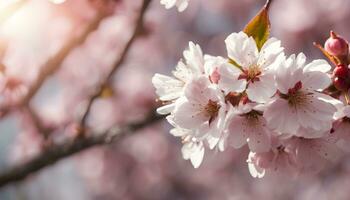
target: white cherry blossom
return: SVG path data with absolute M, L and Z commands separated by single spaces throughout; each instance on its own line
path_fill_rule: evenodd
M 249 149 L 254 152 L 265 152 L 269 151 L 271 143 L 270 138 L 272 131 L 268 129 L 265 119 L 262 117 L 262 113 L 254 109 L 252 104 L 248 110 L 246 105 L 244 105 L 244 108 L 240 109 L 238 107 L 237 112 L 231 112 L 231 117 L 229 121 L 227 130 L 229 135 L 228 136 L 228 143 L 235 148 L 239 148 L 248 143 Z
M 222 131 L 224 127 L 225 118 L 226 112 L 226 106 L 225 102 L 224 97 L 221 91 L 215 87 L 215 85 L 211 84 L 206 76 L 200 76 L 202 77 L 195 78 L 186 86 L 185 91 L 185 97 L 180 99 L 176 102 L 176 106 L 173 113 L 174 117 L 174 122 L 182 128 L 189 129 L 197 131 L 203 135 L 208 134 L 216 135 Z
M 279 94 L 269 105 L 264 113 L 264 116 L 267 121 L 269 127 L 283 134 L 288 134 L 297 135 L 301 128 L 308 129 L 311 133 L 314 131 L 322 132 L 330 130 L 332 126 L 333 118 L 336 108 L 333 104 L 326 99 L 324 94 L 317 92 L 324 89 L 330 85 L 331 79 L 327 73 L 331 67 L 323 60 L 316 60 L 305 66 L 305 54 L 300 53 L 296 58 L 293 54 L 276 69 L 276 81 Z M 303 135 L 306 137 L 313 137 L 309 135 Z
M 219 71 L 221 77 L 219 83 L 220 86 L 226 93 L 231 92 L 243 92 L 245 89 L 249 99 L 255 102 L 264 103 L 268 101 L 270 97 L 274 95 L 276 91 L 274 80 L 274 67 L 275 62 L 279 61 L 278 57 L 284 49 L 280 45 L 280 41 L 274 38 L 269 39 L 260 50 L 258 48 L 254 39 L 243 32 L 233 33 L 227 37 L 225 41 L 228 54 L 228 56 L 231 60 L 231 64 L 227 63 L 220 66 Z
M 152 79 L 152 83 L 156 89 L 156 92 L 159 97 L 159 100 L 165 102 L 165 105 L 157 109 L 158 113 L 163 114 L 169 114 L 173 110 L 175 105 L 174 102 L 183 95 L 183 91 L 186 84 L 194 77 L 198 77 L 204 73 L 204 57 L 201 49 L 199 45 L 194 44 L 193 42 L 189 42 L 189 49 L 184 51 L 185 62 L 179 61 L 176 67 L 176 69 L 172 72 L 173 76 L 172 77 L 160 74 L 155 74 Z
M 295 175 L 298 171 L 298 166 L 296 157 L 295 150 L 292 146 L 288 144 L 289 139 L 286 140 L 282 138 L 273 137 L 271 140 L 272 144 L 271 143 L 272 148 L 267 152 L 260 152 L 262 153 L 254 152 L 250 152 L 247 159 L 248 167 L 250 174 L 255 178 L 260 178 L 264 177 L 266 173 L 284 174 L 286 173 L 291 175 Z
M 172 117 L 171 115 L 167 117 L 168 122 L 175 127 L 169 131 L 173 136 L 177 137 L 181 137 L 183 145 L 181 150 L 183 158 L 186 160 L 190 160 L 194 168 L 198 168 L 202 162 L 204 156 L 205 150 L 203 142 L 203 138 L 196 137 L 196 132 L 188 129 L 184 129 L 178 126 L 173 120 L 173 115 Z

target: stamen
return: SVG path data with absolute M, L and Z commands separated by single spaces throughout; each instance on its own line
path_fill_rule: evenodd
M 210 119 L 209 118 L 209 123 L 210 125 L 212 121 L 218 116 L 218 112 L 221 106 L 215 101 L 209 100 L 207 105 L 205 107 L 205 109 L 204 107 L 206 113 Z
M 251 65 L 248 69 L 243 71 L 243 72 L 239 77 L 238 79 L 245 79 L 249 82 L 259 81 L 260 80 L 258 76 L 261 75 L 261 70 L 259 65 Z

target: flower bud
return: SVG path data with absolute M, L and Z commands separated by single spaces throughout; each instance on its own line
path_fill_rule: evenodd
M 346 91 L 350 88 L 348 83 L 347 82 L 344 78 L 336 77 L 335 77 L 333 81 L 334 86 L 340 91 Z
M 325 43 L 325 50 L 329 53 L 334 56 L 345 56 L 348 54 L 349 50 L 348 42 L 344 39 L 335 34 L 332 30 L 330 33 L 331 36 L 329 37 Z
M 333 72 L 333 76 L 336 77 L 347 79 L 349 76 L 349 70 L 347 66 L 345 65 L 339 64 L 341 65 L 339 65 L 335 68 Z

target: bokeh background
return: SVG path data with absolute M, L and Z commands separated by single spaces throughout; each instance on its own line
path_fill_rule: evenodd
M 345 158 L 316 175 L 305 176 L 294 179 L 287 174 L 257 179 L 251 178 L 246 163 L 248 149 L 235 150 L 230 147 L 224 152 L 207 151 L 203 163 L 199 169 L 194 169 L 189 162 L 181 159 L 181 142 L 169 134 L 170 127 L 167 123 L 161 122 L 152 125 L 111 145 L 93 148 L 61 161 L 53 166 L 46 168 L 22 181 L 0 189 L 0 200 L 112 200 L 116 199 L 131 200 L 216 200 L 220 199 L 239 200 L 259 199 L 264 200 L 280 199 L 285 200 L 350 200 L 350 160 Z M 156 96 L 150 80 L 154 73 L 169 74 L 180 58 L 189 41 L 200 44 L 204 52 L 214 55 L 226 55 L 224 40 L 231 32 L 238 32 L 255 15 L 265 2 L 261 0 L 191 0 L 188 9 L 182 13 L 178 13 L 176 9 L 168 10 L 161 6 L 158 0 L 154 0 L 146 13 L 145 24 L 142 34 L 133 44 L 124 64 L 116 73 L 113 83 L 113 95 L 98 99 L 94 104 L 87 123 L 93 130 L 104 130 L 115 124 L 133 122 L 144 118 L 148 113 L 150 108 L 157 106 Z M 133 30 L 135 18 L 142 0 L 119 0 L 113 6 L 114 14 L 103 20 L 97 31 L 91 33 L 86 41 L 67 56 L 59 70 L 50 78 L 34 97 L 31 106 L 37 112 L 42 123 L 58 130 L 54 133 L 57 140 L 70 136 L 70 130 L 91 90 L 107 72 L 120 53 Z M 46 0 L 28 0 L 25 4 L 0 26 L 1 62 L 7 66 L 7 72 L 25 85 L 31 83 L 36 78 L 38 71 L 45 61 L 58 51 L 69 37 L 80 32 L 94 17 L 95 9 L 88 0 L 67 0 L 59 5 Z M 350 0 L 274 0 L 270 12 L 272 28 L 272 36 L 279 38 L 288 54 L 304 52 L 310 60 L 314 58 L 323 58 L 319 50 L 313 46 L 313 42 L 323 43 L 329 35 L 329 31 L 333 30 L 350 40 Z M 25 161 L 41 152 L 42 138 L 28 114 L 20 109 L 1 119 L 0 125 L 0 170 Z M 5 95 L 15 96 L 24 89 L 16 86 L 15 91 L 4 93 L 0 100 L 6 99 Z M 0 0 L 0 8 L 5 7 L 11 0 Z M 1 89 L 5 84 L 4 77 L 1 77 Z

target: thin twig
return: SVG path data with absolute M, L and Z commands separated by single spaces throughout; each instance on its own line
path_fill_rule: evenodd
M 51 130 L 45 126 L 42 122 L 42 121 L 35 110 L 29 105 L 25 105 L 27 106 L 23 107 L 24 111 L 28 114 L 32 123 L 35 127 L 37 132 L 42 135 L 43 139 L 47 141 L 49 138 L 49 137 Z
M 32 174 L 63 159 L 93 147 L 109 144 L 118 141 L 126 136 L 134 133 L 158 121 L 164 117 L 155 114 L 155 112 L 151 112 L 153 113 L 143 121 L 139 123 L 131 124 L 117 128 L 113 128 L 103 133 L 96 133 L 77 140 L 73 139 L 65 142 L 62 144 L 57 144 L 52 146 L 48 148 L 41 154 L 31 160 L 27 162 L 11 168 L 0 173 L 0 188 L 8 184 L 20 181 Z
M 12 109 L 20 107 L 28 104 L 33 97 L 41 87 L 46 80 L 50 76 L 57 71 L 60 67 L 65 58 L 70 54 L 72 50 L 83 43 L 87 39 L 90 34 L 98 28 L 100 23 L 107 15 L 99 13 L 92 22 L 88 24 L 88 25 L 81 35 L 77 37 L 74 37 L 67 41 L 67 43 L 51 58 L 42 66 L 37 78 L 34 83 L 32 83 L 27 94 L 15 105 L 7 106 L 5 105 L 0 108 L 1 116 L 3 117 L 9 113 Z
M 87 117 L 89 116 L 93 102 L 97 99 L 98 99 L 105 86 L 112 80 L 113 76 L 115 73 L 120 67 L 124 62 L 130 48 L 135 40 L 139 34 L 141 29 L 142 29 L 144 18 L 145 11 L 146 11 L 151 1 L 152 0 L 144 0 L 143 4 L 139 13 L 134 30 L 129 40 L 126 44 L 118 60 L 114 63 L 112 68 L 105 78 L 97 88 L 97 90 L 91 96 L 88 101 L 86 110 L 83 114 L 80 123 L 80 124 L 83 129 L 86 124 Z
M 66 142 L 49 147 L 41 154 L 28 162 L 11 168 L 0 174 L 0 187 L 4 186 L 8 184 L 22 180 L 32 173 L 36 172 L 45 167 L 53 164 L 64 158 L 68 157 L 72 155 L 95 146 L 108 144 L 145 127 L 163 118 L 152 111 L 152 114 L 140 123 L 132 124 L 117 128 L 113 128 L 106 132 L 98 134 L 90 134 L 87 136 L 79 138 L 75 138 Z M 97 99 L 103 89 L 104 85 L 110 81 L 117 70 L 123 63 L 127 54 L 127 53 L 142 27 L 144 14 L 151 0 L 144 0 L 143 4 L 141 8 L 139 17 L 138 17 L 134 31 L 130 39 L 125 46 L 123 51 L 110 72 L 95 94 L 89 99 L 89 103 L 85 114 L 81 121 L 84 125 L 86 118 L 90 112 L 91 106 L 95 99 Z M 57 65 L 61 63 L 52 63 Z M 27 101 L 31 99 L 30 97 Z

